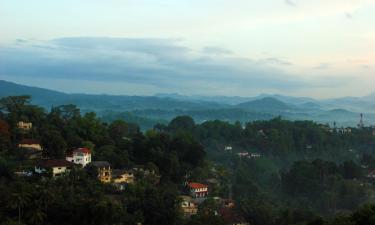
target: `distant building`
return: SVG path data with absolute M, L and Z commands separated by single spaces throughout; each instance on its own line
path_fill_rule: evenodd
M 250 158 L 260 158 L 261 156 L 261 154 L 259 153 L 250 153 Z
M 340 134 L 351 134 L 352 132 L 353 131 L 349 128 L 340 128 L 336 129 L 336 132 Z
M 42 149 L 41 145 L 40 145 L 39 141 L 32 139 L 23 139 L 18 145 L 19 148 L 33 149 L 34 150 L 41 151 Z
M 133 167 L 133 169 L 135 172 L 139 172 L 142 173 L 142 174 L 147 176 L 148 175 L 156 174 L 156 171 L 152 169 L 148 168 L 147 168 L 143 165 L 137 165 Z
M 367 177 L 373 179 L 375 179 L 375 170 L 373 169 L 372 169 L 368 171 Z
M 194 200 L 190 196 L 182 195 L 184 196 L 179 196 L 179 198 L 181 201 L 180 205 L 181 209 L 182 212 L 185 217 L 191 217 L 192 215 L 196 215 L 198 211 L 198 204 L 196 204 Z
M 49 174 L 53 177 L 58 177 L 66 173 L 70 172 L 70 171 L 74 166 L 74 164 L 65 160 L 59 160 L 61 159 L 54 160 L 51 159 L 47 160 L 43 160 L 38 162 L 35 167 L 35 173 L 42 174 Z
M 226 151 L 231 152 L 233 148 L 231 147 L 233 146 L 225 146 L 224 151 Z
M 20 130 L 28 131 L 32 129 L 32 123 L 28 122 L 19 121 L 17 124 L 17 128 L 22 129 Z
M 135 178 L 134 174 L 132 170 L 121 170 L 116 169 L 112 170 L 112 181 L 115 185 L 117 187 L 121 190 L 123 190 L 127 184 L 132 184 L 135 182 Z
M 241 158 L 248 157 L 249 155 L 249 153 L 247 152 L 241 152 L 236 154 Z
M 82 167 L 84 167 L 91 162 L 91 151 L 87 148 L 77 148 L 79 149 L 75 149 L 67 154 L 66 159 L 68 161 L 77 164 L 82 165 Z
M 97 168 L 97 175 L 99 180 L 104 183 L 110 183 L 112 178 L 112 172 L 110 164 L 106 161 L 93 161 L 95 162 L 91 162 L 90 165 L 95 166 L 93 167 Z
M 194 198 L 204 198 L 208 196 L 208 186 L 204 184 L 192 182 L 191 182 L 187 184 L 187 186 L 189 190 L 190 196 Z

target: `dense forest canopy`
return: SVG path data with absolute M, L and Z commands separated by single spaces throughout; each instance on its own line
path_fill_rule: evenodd
M 166 124 L 156 124 L 153 128 L 142 133 L 138 125 L 121 120 L 102 121 L 94 112 L 81 113 L 75 105 L 56 106 L 47 111 L 38 106 L 30 104 L 30 96 L 10 96 L 0 100 L 0 209 L 0 221 L 4 224 L 157 224 L 229 224 L 224 215 L 219 213 L 220 207 L 215 199 L 219 198 L 235 200 L 235 211 L 245 222 L 256 225 L 301 224 L 353 224 L 357 225 L 374 224 L 375 211 L 374 200 L 374 181 L 367 176 L 375 166 L 375 138 L 371 128 L 334 128 L 309 121 L 288 121 L 278 117 L 267 121 L 241 122 L 232 123 L 215 120 L 198 124 L 189 116 L 178 116 Z M 90 167 L 83 169 L 74 169 L 67 175 L 56 179 L 39 176 L 17 176 L 14 172 L 33 171 L 36 161 L 28 156 L 28 152 L 19 148 L 18 143 L 25 139 L 39 140 L 43 149 L 41 158 L 64 159 L 69 150 L 81 147 L 89 148 L 95 161 L 108 161 L 114 169 L 133 168 L 140 164 L 160 175 L 160 183 L 142 176 L 133 184 L 120 191 L 110 184 L 102 184 L 90 171 Z M 198 213 L 190 218 L 184 217 L 181 212 L 179 195 L 183 193 L 186 181 L 209 182 L 215 183 L 205 202 L 199 205 Z M 26 133 L 17 126 L 20 121 L 32 123 L 32 128 Z

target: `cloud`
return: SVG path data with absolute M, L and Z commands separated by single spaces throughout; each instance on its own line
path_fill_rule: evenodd
M 72 83 L 82 84 L 93 83 L 97 85 L 101 83 L 107 87 L 107 93 L 118 94 L 134 94 L 134 87 L 139 87 L 138 93 L 151 94 L 158 92 L 175 92 L 187 94 L 219 94 L 230 95 L 234 94 L 243 95 L 255 94 L 261 92 L 284 92 L 306 88 L 312 85 L 307 80 L 295 75 L 289 74 L 277 67 L 291 65 L 291 63 L 278 58 L 254 59 L 241 58 L 229 54 L 230 51 L 219 48 L 205 48 L 204 52 L 213 54 L 204 54 L 200 51 L 195 51 L 182 45 L 181 40 L 171 39 L 105 38 L 77 37 L 79 38 L 62 38 L 49 41 L 40 41 L 36 43 L 32 41 L 27 44 L 4 47 L 0 47 L 0 76 L 13 77 L 14 80 L 23 80 L 27 83 L 37 80 L 48 80 L 50 85 L 54 83 L 54 88 L 59 89 L 59 80 L 68 80 Z M 117 90 L 112 90 L 109 84 L 115 84 Z M 88 89 L 79 89 L 79 93 Z M 70 91 L 77 92 L 76 88 Z M 118 87 L 123 85 L 123 89 Z M 98 89 L 102 92 L 106 90 Z
M 294 64 L 290 62 L 279 58 L 273 57 L 270 58 L 267 58 L 259 60 L 259 63 L 264 64 L 269 64 L 277 66 L 290 66 Z
M 293 7 L 297 6 L 295 2 L 291 0 L 285 0 L 284 2 L 288 5 Z
M 224 48 L 212 46 L 209 46 L 202 49 L 202 51 L 203 53 L 217 55 L 230 55 L 234 53 L 230 50 Z
M 353 15 L 351 13 L 347 12 L 346 11 L 345 16 L 347 19 L 353 19 Z
M 328 69 L 332 67 L 333 66 L 329 63 L 323 62 L 325 63 L 320 63 L 320 64 L 312 68 L 315 69 L 324 70 Z

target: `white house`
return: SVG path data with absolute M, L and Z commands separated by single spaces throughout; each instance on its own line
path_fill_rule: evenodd
M 204 184 L 191 182 L 187 184 L 190 194 L 193 198 L 204 198 L 208 196 L 208 186 Z
M 78 148 L 67 154 L 66 159 L 68 161 L 77 164 L 82 165 L 82 167 L 84 167 L 91 162 L 91 152 L 89 149 L 85 148 Z
M 32 128 L 32 123 L 28 122 L 19 121 L 17 124 L 17 127 L 22 130 L 27 131 L 31 130 Z

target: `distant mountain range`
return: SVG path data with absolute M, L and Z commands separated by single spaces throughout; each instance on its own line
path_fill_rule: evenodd
M 334 121 L 341 126 L 354 126 L 358 123 L 359 117 L 359 113 L 365 113 L 365 121 L 368 125 L 375 124 L 375 93 L 364 97 L 349 97 L 333 99 L 319 100 L 303 97 L 295 97 L 279 95 L 272 95 L 264 94 L 254 97 L 218 96 L 185 96 L 177 94 L 158 94 L 154 96 L 128 96 L 106 95 L 71 94 L 40 88 L 21 85 L 10 82 L 0 80 L 0 97 L 15 95 L 31 95 L 33 104 L 40 105 L 48 110 L 53 106 L 68 104 L 74 104 L 81 108 L 82 112 L 95 111 L 106 120 L 110 121 L 114 119 L 120 118 L 141 123 L 144 129 L 152 127 L 153 123 L 166 122 L 178 115 L 190 115 L 198 122 L 217 119 L 233 122 L 236 121 L 246 122 L 256 120 L 267 120 L 279 115 L 284 118 L 292 120 L 312 120 L 324 123 L 333 123 Z

